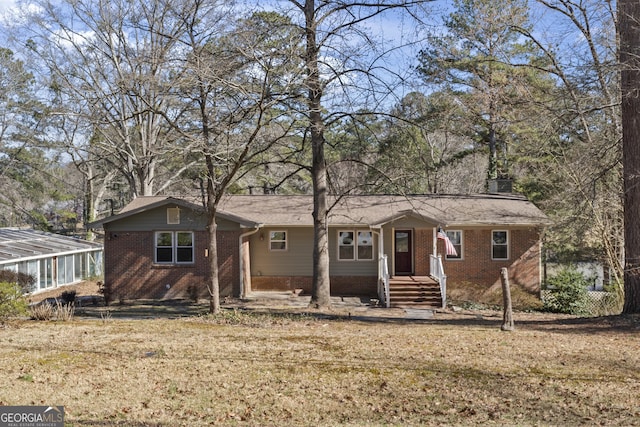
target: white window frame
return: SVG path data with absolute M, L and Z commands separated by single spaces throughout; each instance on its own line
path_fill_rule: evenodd
M 338 230 L 337 235 L 337 261 L 356 261 L 356 243 L 357 235 L 354 230 Z M 350 258 L 342 257 L 342 253 L 341 249 L 344 248 L 351 248 L 352 252 L 352 256 Z M 346 239 L 350 233 L 351 237 L 351 241 L 348 243 Z
M 269 233 L 269 250 L 273 252 L 284 252 L 288 250 L 288 230 L 270 230 Z M 275 239 L 277 233 L 281 233 L 284 235 L 284 239 Z M 284 242 L 284 247 L 274 247 L 274 243 L 281 245 Z
M 175 248 L 174 252 L 175 256 L 174 255 L 175 264 L 193 264 L 195 261 L 195 240 L 194 242 L 195 237 L 193 231 L 174 231 L 175 241 Z M 178 261 L 178 249 L 190 249 L 190 255 L 191 261 Z M 186 234 L 190 235 L 190 245 L 186 246 L 180 246 L 179 243 L 180 241 L 178 237 L 179 234 Z
M 365 230 L 342 229 L 337 231 L 337 252 L 336 257 L 338 261 L 371 261 L 375 259 L 374 236 L 373 231 Z M 366 258 L 360 257 L 359 248 L 361 247 L 371 247 L 371 258 Z M 360 239 L 361 233 L 367 233 L 370 235 L 371 243 L 370 245 L 360 245 Z M 342 253 L 341 248 L 348 247 L 352 248 L 353 255 L 351 258 L 341 257 Z M 352 237 L 352 240 L 350 244 L 344 244 L 343 233 L 350 233 Z
M 356 241 L 356 260 L 369 261 L 374 260 L 374 235 L 372 231 L 366 230 L 358 230 L 356 236 L 357 236 Z M 360 247 L 371 247 L 371 257 L 368 258 L 360 257 Z M 368 233 L 370 240 L 370 244 L 361 244 L 361 233 Z
M 447 255 L 444 257 L 448 260 L 462 260 L 464 252 L 464 235 L 463 230 L 446 230 L 446 234 L 449 239 L 456 249 L 457 253 L 457 256 Z M 455 233 L 459 233 L 460 237 L 460 243 L 456 244 L 452 238 Z
M 501 261 L 510 259 L 510 238 L 509 234 L 510 234 L 508 230 L 491 230 L 491 260 L 499 260 Z M 502 246 L 506 247 L 506 257 L 502 258 L 498 258 L 493 255 L 495 254 L 494 249 L 497 247 L 502 247 Z M 494 233 L 505 233 L 505 243 L 495 243 Z
M 162 265 L 189 265 L 195 263 L 195 239 L 194 232 L 186 230 L 174 231 L 163 230 L 154 232 L 154 263 Z M 170 248 L 171 252 L 171 261 L 158 261 L 158 248 Z M 191 261 L 178 261 L 178 249 L 183 249 L 186 248 L 191 248 Z M 191 246 L 178 246 L 178 234 L 189 234 L 191 237 Z M 171 245 L 162 246 L 158 246 L 158 238 L 160 234 L 167 234 L 171 235 Z

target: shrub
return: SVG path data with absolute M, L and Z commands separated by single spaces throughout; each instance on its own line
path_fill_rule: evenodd
M 75 312 L 75 307 L 73 303 L 62 304 L 60 301 L 58 301 L 55 308 L 56 319 L 60 321 L 69 321 L 73 319 Z
M 44 302 L 40 304 L 34 305 L 29 308 L 31 319 L 42 321 L 47 321 L 52 319 L 54 315 L 54 308 L 52 304 Z
M 77 294 L 75 290 L 70 290 L 68 291 L 63 291 L 59 298 L 62 302 L 62 304 L 67 305 L 75 303 L 76 295 Z
M 54 319 L 60 321 L 68 321 L 72 320 L 75 313 L 75 306 L 71 303 L 64 303 L 59 300 L 55 300 L 55 304 L 49 301 L 44 301 L 41 303 L 30 307 L 29 311 L 32 319 L 42 321 L 48 321 Z
M 566 267 L 561 270 L 554 276 L 550 277 L 547 281 L 547 295 L 544 299 L 543 309 L 550 312 L 580 315 L 589 314 L 589 299 L 588 288 L 590 281 L 580 272 L 574 267 Z
M 34 291 L 35 277 L 25 273 L 16 272 L 11 270 L 0 270 L 0 282 L 16 283 L 21 289 L 22 293 L 29 293 Z
M 0 322 L 3 322 L 9 318 L 27 314 L 27 303 L 23 295 L 21 287 L 16 282 L 0 282 Z

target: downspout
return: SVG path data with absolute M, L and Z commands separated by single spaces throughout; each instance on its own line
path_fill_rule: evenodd
M 378 286 L 378 298 L 384 297 L 385 306 L 389 308 L 390 306 L 388 284 L 388 271 L 387 272 L 387 278 L 382 270 L 381 265 L 382 260 L 387 256 L 384 253 L 384 240 L 381 226 L 377 230 L 371 227 L 370 228 L 371 232 L 378 237 L 378 283 L 383 282 L 383 295 L 380 295 L 380 289 Z M 384 264 L 388 270 L 388 260 L 384 260 Z
M 433 233 L 433 256 L 436 257 L 437 257 L 437 227 L 435 227 L 432 229 Z
M 243 242 L 244 238 L 254 234 L 258 232 L 263 226 L 263 224 L 259 224 L 255 229 L 248 232 L 244 233 L 239 236 L 239 279 L 239 283 L 240 297 L 245 298 L 244 273 L 243 248 Z
M 384 255 L 383 234 L 381 231 L 381 228 L 377 229 L 377 230 L 371 227 L 370 228 L 370 229 L 374 235 L 378 237 L 378 259 L 380 260 Z M 379 277 L 380 275 L 380 270 L 378 273 Z M 377 278 L 380 279 L 380 277 Z

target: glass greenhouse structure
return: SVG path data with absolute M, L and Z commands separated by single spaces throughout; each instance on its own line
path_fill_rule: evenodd
M 79 282 L 90 277 L 102 276 L 103 270 L 103 246 L 98 243 L 61 235 L 26 229 L 0 228 L 0 270 L 8 270 L 28 274 L 35 278 L 34 292 L 46 290 Z

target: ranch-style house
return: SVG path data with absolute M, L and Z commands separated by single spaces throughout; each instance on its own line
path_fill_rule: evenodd
M 541 282 L 541 236 L 548 219 L 535 205 L 523 197 L 511 194 L 435 195 L 395 195 L 345 196 L 331 201 L 328 230 L 331 286 L 333 296 L 364 296 L 379 299 L 385 306 L 417 304 L 445 306 L 447 283 L 473 283 L 489 287 L 499 284 L 501 267 L 508 267 L 510 282 L 534 294 L 539 294 Z M 109 287 L 114 298 L 131 299 L 153 299 L 206 297 L 209 272 L 207 218 L 202 204 L 176 197 L 137 197 L 118 213 L 91 224 L 104 230 L 105 285 Z M 307 293 L 311 292 L 313 241 L 312 195 L 228 195 L 221 200 L 217 217 L 217 233 L 221 296 L 245 297 L 256 291 L 286 291 Z

